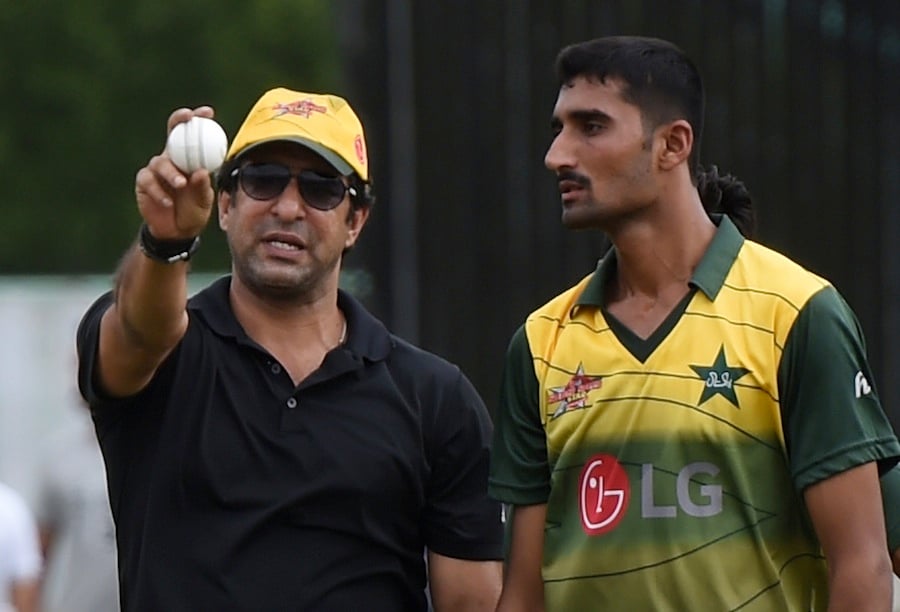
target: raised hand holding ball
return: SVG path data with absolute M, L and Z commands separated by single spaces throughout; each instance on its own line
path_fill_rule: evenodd
M 209 118 L 194 116 L 188 121 L 175 125 L 169 134 L 166 146 L 166 153 L 175 165 L 182 171 L 188 174 L 200 169 L 205 169 L 212 172 L 220 167 L 226 155 L 228 143 L 226 134 L 221 126 L 215 121 Z

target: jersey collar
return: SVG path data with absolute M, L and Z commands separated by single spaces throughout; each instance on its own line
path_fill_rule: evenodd
M 704 293 L 710 301 L 715 299 L 745 240 L 733 222 L 726 215 L 714 214 L 710 217 L 718 227 L 713 239 L 697 267 L 689 283 Z M 602 306 L 605 286 L 615 269 L 617 258 L 614 246 L 599 260 L 597 268 L 578 300 L 575 306 Z

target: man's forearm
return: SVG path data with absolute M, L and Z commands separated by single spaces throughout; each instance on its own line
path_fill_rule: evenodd
M 186 300 L 187 284 L 185 263 L 165 264 L 149 259 L 136 247 L 132 247 L 124 257 L 116 276 L 115 287 L 115 302 L 104 314 L 101 322 L 98 363 L 98 379 L 105 392 L 114 397 L 124 397 L 134 394 L 146 385 L 160 364 L 180 340 L 187 328 Z
M 187 278 L 188 264 L 183 262 L 165 264 L 147 258 L 135 244 L 125 255 L 116 274 L 115 285 L 115 303 L 116 315 L 124 332 L 133 343 L 148 348 L 169 349 L 183 333 L 185 310 L 187 298 Z

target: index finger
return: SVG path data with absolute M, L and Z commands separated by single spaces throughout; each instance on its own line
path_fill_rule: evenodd
M 203 105 L 192 109 L 185 107 L 179 108 L 173 111 L 170 115 L 167 122 L 167 133 L 171 131 L 175 125 L 188 121 L 194 116 L 210 118 L 214 118 L 214 108 L 208 105 Z

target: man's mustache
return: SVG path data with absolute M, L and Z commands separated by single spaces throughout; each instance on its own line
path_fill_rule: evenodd
M 571 170 L 562 170 L 557 175 L 557 181 L 560 183 L 566 181 L 570 181 L 578 183 L 582 188 L 586 188 L 590 186 L 590 179 L 587 177 Z

